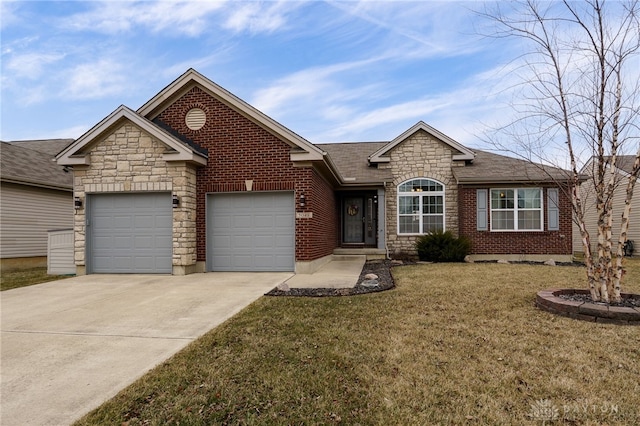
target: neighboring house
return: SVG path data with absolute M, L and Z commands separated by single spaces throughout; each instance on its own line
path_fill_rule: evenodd
M 47 266 L 47 233 L 50 229 L 73 228 L 73 174 L 55 163 L 55 154 L 71 143 L 73 139 L 56 139 L 51 140 L 0 142 L 0 158 L 1 162 L 0 175 L 0 254 L 3 270 L 22 267 Z
M 457 235 L 467 235 L 472 238 L 474 259 L 545 259 L 567 260 L 571 258 L 571 203 L 556 181 L 565 177 L 563 171 L 484 152 L 475 152 L 420 121 L 390 142 L 329 144 L 314 145 L 193 70 L 188 71 L 135 111 L 122 105 L 56 156 L 59 164 L 74 168 L 74 192 L 83 204 L 75 213 L 75 260 L 78 273 L 164 273 L 183 274 L 208 271 L 313 271 L 337 253 L 398 254 L 412 251 L 416 236 L 436 230 L 450 230 Z
M 612 236 L 615 251 L 619 235 L 621 219 L 625 204 L 627 182 L 632 170 L 635 156 L 631 155 L 617 157 L 617 166 L 615 170 L 617 177 L 617 182 L 613 197 Z M 588 177 L 580 186 L 580 191 L 585 207 L 585 224 L 590 235 L 592 252 L 597 251 L 598 237 L 597 229 L 598 217 L 594 192 L 593 177 L 595 173 L 594 167 L 598 166 L 592 158 L 583 168 L 581 173 Z M 640 196 L 637 183 L 631 203 L 631 209 L 629 227 L 626 239 L 633 241 L 635 248 L 634 255 L 640 255 Z M 582 255 L 584 251 L 580 232 L 576 224 L 574 224 L 573 235 L 573 250 L 578 255 Z M 606 178 L 610 178 L 612 169 L 608 166 Z M 636 175 L 636 182 L 639 177 Z

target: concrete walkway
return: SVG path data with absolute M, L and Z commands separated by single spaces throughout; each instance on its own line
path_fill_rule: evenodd
M 350 255 L 348 256 L 334 256 L 334 260 L 326 264 L 312 274 L 297 274 L 287 280 L 286 283 L 290 288 L 350 288 L 355 287 L 367 257 L 363 255 Z
M 72 422 L 107 400 L 148 371 L 180 350 L 192 341 L 232 316 L 265 293 L 291 277 L 292 273 L 209 273 L 184 276 L 118 275 L 89 275 L 1 292 L 1 373 L 0 424 L 4 426 L 21 425 L 64 425 Z

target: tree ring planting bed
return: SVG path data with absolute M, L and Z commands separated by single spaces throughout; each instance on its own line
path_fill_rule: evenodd
M 622 294 L 623 302 L 620 304 L 609 304 L 591 301 L 589 290 L 577 289 L 552 289 L 538 292 L 536 298 L 536 306 L 541 309 L 555 314 L 577 319 L 601 323 L 609 323 L 635 325 L 640 325 L 640 295 L 624 293 Z

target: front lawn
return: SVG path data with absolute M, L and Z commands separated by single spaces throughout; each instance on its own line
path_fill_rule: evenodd
M 3 291 L 26 286 L 67 278 L 69 276 L 61 275 L 47 275 L 47 267 L 40 267 L 36 268 L 9 271 L 8 272 L 2 271 L 0 275 L 0 291 Z
M 589 323 L 556 316 L 534 308 L 535 293 L 544 288 L 586 286 L 583 268 L 488 264 L 432 264 L 394 268 L 397 288 L 391 291 L 351 297 L 319 298 L 263 297 L 236 316 L 203 337 L 81 420 L 78 424 L 334 424 L 505 424 L 539 424 L 554 417 L 569 424 L 632 425 L 640 418 L 640 327 Z M 640 260 L 629 261 L 624 291 L 640 293 Z

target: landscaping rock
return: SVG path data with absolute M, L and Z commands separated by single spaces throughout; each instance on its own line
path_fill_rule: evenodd
M 364 287 L 371 288 L 380 286 L 379 285 L 379 281 L 376 279 L 369 279 L 364 281 L 359 285 L 362 285 Z
M 401 260 L 392 260 L 391 263 L 393 265 L 402 265 L 405 263 Z
M 464 262 L 469 263 L 474 263 L 474 262 L 469 255 L 468 255 L 464 257 Z
M 510 262 L 506 260 L 502 259 L 501 259 L 496 262 L 499 264 L 510 264 Z
M 552 259 L 550 259 L 546 261 L 545 260 L 544 265 L 551 266 L 556 266 L 556 264 L 554 260 Z
M 285 283 L 281 283 L 275 288 L 280 291 L 289 292 L 290 290 L 289 286 Z
M 379 278 L 378 275 L 377 275 L 373 273 L 369 273 L 364 276 L 365 280 L 377 280 Z

